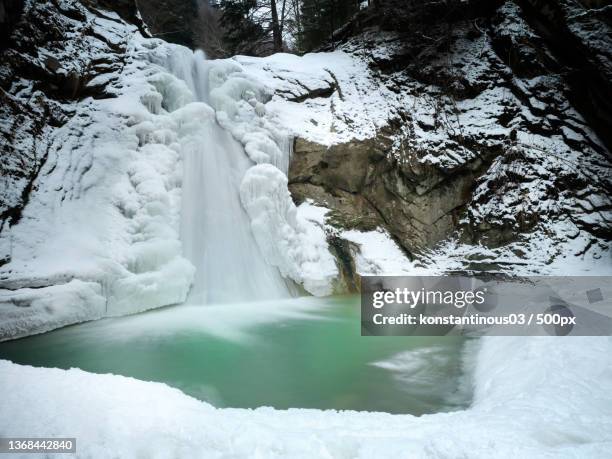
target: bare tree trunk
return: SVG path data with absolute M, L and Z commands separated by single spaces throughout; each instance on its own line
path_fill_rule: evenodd
M 282 38 L 284 30 L 285 19 L 286 11 L 286 0 L 283 0 L 281 11 L 280 25 L 280 29 L 281 41 L 282 39 Z
M 300 0 L 291 0 L 292 2 L 294 14 L 295 27 L 296 31 L 295 36 L 300 37 L 301 40 L 302 34 L 301 12 L 300 7 Z
M 335 21 L 334 23 L 335 9 L 334 11 L 335 4 L 335 0 L 331 0 L 330 3 L 330 37 L 331 47 L 333 51 L 335 48 L 334 37 Z
M 282 52 L 282 37 L 277 8 L 276 0 L 270 0 L 271 13 L 272 17 L 273 46 L 274 52 Z

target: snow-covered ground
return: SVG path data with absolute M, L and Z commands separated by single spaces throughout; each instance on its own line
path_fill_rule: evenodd
M 165 385 L 118 376 L 90 374 L 77 369 L 65 370 L 36 368 L 0 361 L 0 432 L 5 436 L 77 437 L 77 457 L 86 458 L 254 457 L 261 458 L 454 458 L 458 457 L 475 458 L 607 458 L 612 448 L 612 368 L 609 360 L 612 344 L 611 338 L 496 337 L 484 339 L 476 361 L 474 405 L 465 411 L 418 416 L 379 413 L 322 411 L 294 409 L 283 411 L 263 407 L 255 410 L 237 409 L 217 409 Z

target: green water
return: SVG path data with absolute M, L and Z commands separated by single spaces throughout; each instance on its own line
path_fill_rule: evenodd
M 179 306 L 123 318 L 109 319 L 68 327 L 48 333 L 0 344 L 0 358 L 36 366 L 67 368 L 76 367 L 95 373 L 113 373 L 150 381 L 163 382 L 218 407 L 253 407 L 343 409 L 419 414 L 458 409 L 468 405 L 470 397 L 466 363 L 471 342 L 455 337 L 360 337 L 359 299 L 355 297 L 338 297 L 324 300 L 310 298 L 269 303 L 210 306 Z

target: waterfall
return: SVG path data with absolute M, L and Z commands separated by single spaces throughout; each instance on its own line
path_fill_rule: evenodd
M 289 287 L 276 268 L 266 263 L 252 234 L 249 218 L 243 208 L 239 196 L 239 187 L 245 173 L 253 164 L 239 143 L 212 118 L 197 126 L 197 132 L 182 147 L 184 173 L 183 177 L 181 231 L 184 254 L 196 267 L 195 279 L 187 303 L 202 304 L 262 300 L 289 296 Z M 193 53 L 186 48 L 176 47 L 167 60 L 166 67 L 174 75 L 185 82 L 198 102 L 209 103 L 208 77 L 208 67 L 203 51 Z

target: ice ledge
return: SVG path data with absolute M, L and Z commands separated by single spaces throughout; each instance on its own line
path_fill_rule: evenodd
M 106 299 L 102 294 L 101 284 L 74 279 L 66 283 L 37 288 L 24 288 L 13 291 L 4 289 L 0 290 L 0 316 L 3 320 L 0 324 L 0 341 L 9 340 L 40 333 L 71 324 L 100 318 L 105 315 L 107 304 Z

